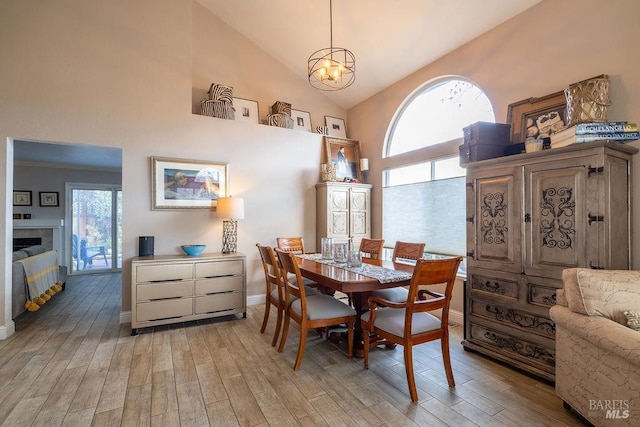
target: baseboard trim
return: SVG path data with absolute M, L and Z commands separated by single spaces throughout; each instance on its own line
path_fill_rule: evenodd
M 131 312 L 132 311 L 123 311 L 125 312 L 121 312 L 119 318 L 119 323 L 122 324 L 131 323 L 131 317 L 132 319 Z
M 0 340 L 4 340 L 8 338 L 14 334 L 15 332 L 15 324 L 12 320 L 6 325 L 0 326 Z

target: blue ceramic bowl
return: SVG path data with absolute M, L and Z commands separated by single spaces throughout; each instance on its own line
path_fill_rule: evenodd
M 187 256 L 199 256 L 203 251 L 206 247 L 206 245 L 182 245 L 181 247 L 184 252 L 185 252 Z

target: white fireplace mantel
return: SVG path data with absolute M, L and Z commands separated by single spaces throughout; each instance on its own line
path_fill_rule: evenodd
M 31 220 L 13 220 L 13 228 L 16 229 L 41 228 L 60 228 L 64 226 L 64 219 L 35 219 Z

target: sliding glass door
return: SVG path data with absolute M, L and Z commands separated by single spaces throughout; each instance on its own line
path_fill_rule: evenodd
M 92 184 L 76 184 L 68 183 L 67 188 L 67 223 L 66 231 L 69 244 L 71 273 L 80 273 L 103 272 L 120 270 L 122 261 L 121 253 L 122 243 L 122 192 L 119 186 Z

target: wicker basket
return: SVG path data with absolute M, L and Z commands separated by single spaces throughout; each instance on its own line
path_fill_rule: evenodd
M 565 89 L 565 94 L 567 102 L 567 126 L 572 126 L 579 123 L 596 122 L 607 122 L 607 109 L 611 102 L 609 98 L 609 80 L 607 75 L 600 76 L 572 84 L 569 88 Z
M 324 182 L 331 182 L 336 181 L 336 175 L 335 164 L 333 163 L 322 163 L 321 166 L 321 181 Z

